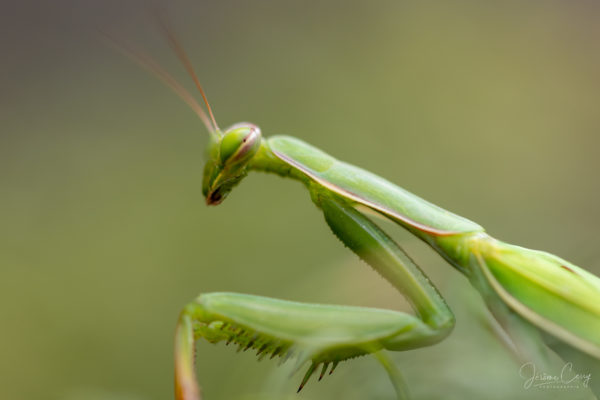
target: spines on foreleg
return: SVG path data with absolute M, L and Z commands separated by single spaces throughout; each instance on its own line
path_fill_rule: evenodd
M 313 373 L 321 367 L 319 382 L 323 377 L 331 365 L 330 375 L 341 361 L 369 354 L 382 348 L 381 339 L 391 335 L 390 324 L 382 321 L 402 317 L 391 311 L 369 309 L 360 307 L 334 306 L 306 304 L 254 296 L 229 293 L 209 293 L 201 296 L 195 301 L 186 306 L 180 317 L 176 337 L 176 395 L 178 400 L 196 400 L 200 398 L 200 390 L 195 380 L 194 365 L 194 340 L 202 339 L 215 344 L 221 342 L 237 345 L 237 351 L 255 350 L 259 361 L 267 357 L 271 359 L 279 357 L 279 366 L 290 359 L 296 359 L 294 373 L 298 372 L 306 363 L 311 363 L 302 380 L 298 392 L 304 387 Z M 380 337 L 356 339 L 353 333 L 357 328 L 355 321 L 348 321 L 348 317 L 358 314 L 358 321 L 365 321 L 373 311 L 377 315 L 373 325 L 368 324 L 368 331 L 372 331 L 374 326 L 381 326 L 382 333 Z M 268 308 L 280 310 L 292 321 L 282 325 L 276 315 L 266 318 Z M 273 325 L 265 321 L 279 321 Z M 258 315 L 255 310 L 262 310 Z M 312 323 L 314 327 L 306 328 Z

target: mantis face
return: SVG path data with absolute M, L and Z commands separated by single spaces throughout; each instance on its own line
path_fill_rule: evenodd
M 248 123 L 239 123 L 232 126 L 221 135 L 212 138 L 209 148 L 209 158 L 204 168 L 203 185 L 202 189 L 208 205 L 218 205 L 225 199 L 234 186 L 238 184 L 247 173 L 247 168 L 249 163 L 259 150 L 261 142 L 261 132 L 258 126 Z

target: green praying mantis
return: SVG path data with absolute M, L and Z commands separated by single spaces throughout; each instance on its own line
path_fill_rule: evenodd
M 202 189 L 207 205 L 220 205 L 250 171 L 261 171 L 300 181 L 308 191 L 313 202 L 323 213 L 326 222 L 342 243 L 378 272 L 409 300 L 415 314 L 381 309 L 335 305 L 309 304 L 235 293 L 205 293 L 183 308 L 178 321 L 175 342 L 175 397 L 179 400 L 198 400 L 202 395 L 195 376 L 195 343 L 200 337 L 212 343 L 233 342 L 243 349 L 255 349 L 259 357 L 297 357 L 299 365 L 311 363 L 298 391 L 320 367 L 320 380 L 327 371 L 333 372 L 339 362 L 363 355 L 374 354 L 387 370 L 399 398 L 408 397 L 405 384 L 383 350 L 402 351 L 432 345 L 441 341 L 451 333 L 456 320 L 452 312 L 434 285 L 402 248 L 396 243 L 361 210 L 367 209 L 398 224 L 429 245 L 449 264 L 466 276 L 504 330 L 509 347 L 526 360 L 544 360 L 549 349 L 542 343 L 548 336 L 568 345 L 594 360 L 600 359 L 600 278 L 554 255 L 505 243 L 488 235 L 480 225 L 436 206 L 372 173 L 339 160 L 299 139 L 287 136 L 262 137 L 260 128 L 250 123 L 238 123 L 224 130 L 219 129 L 204 92 L 186 54 L 171 31 L 165 27 L 165 32 L 170 44 L 192 78 L 203 99 L 207 111 L 174 79 L 149 58 L 130 49 L 123 50 L 162 79 L 196 112 L 210 133 Z

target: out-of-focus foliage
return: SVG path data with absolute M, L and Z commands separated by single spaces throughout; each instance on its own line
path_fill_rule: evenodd
M 206 208 L 200 190 L 205 132 L 193 113 L 155 79 L 98 40 L 97 31 L 102 29 L 147 51 L 191 89 L 190 82 L 154 26 L 143 3 L 68 1 L 12 2 L 0 11 L 0 181 L 0 294 L 2 321 L 0 336 L 0 397 L 8 399 L 127 400 L 170 398 L 172 389 L 172 335 L 179 308 L 200 293 L 221 290 L 246 292 L 297 300 L 405 308 L 404 300 L 334 239 L 301 185 L 272 176 L 252 175 L 218 208 Z M 265 135 L 284 133 L 302 138 L 340 158 L 376 172 L 431 201 L 482 224 L 496 237 L 521 245 L 549 251 L 600 274 L 599 228 L 600 68 L 598 6 L 590 2 L 429 2 L 410 5 L 399 2 L 286 2 L 266 1 L 169 2 L 168 12 L 201 77 L 222 127 L 245 119 L 261 126 Z M 435 347 L 393 355 L 417 399 L 577 398 L 577 391 L 525 390 L 518 365 L 494 337 L 489 319 L 476 292 L 440 258 L 392 225 L 385 224 L 431 276 L 457 314 L 457 328 L 449 339 Z M 392 389 L 382 369 L 369 357 L 340 365 L 333 376 L 307 386 L 298 398 L 294 393 L 301 376 L 288 379 L 286 370 L 220 346 L 199 345 L 198 372 L 207 399 L 391 399 Z

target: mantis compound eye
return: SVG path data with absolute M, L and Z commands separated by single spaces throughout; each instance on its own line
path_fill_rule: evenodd
M 220 148 L 220 158 L 223 165 L 232 166 L 242 165 L 248 162 L 257 152 L 260 147 L 261 139 L 261 135 L 260 128 L 252 124 L 246 123 L 241 123 L 233 126 L 226 131 L 221 141 Z
M 208 205 L 217 205 L 221 203 L 238 183 L 246 176 L 248 169 L 248 164 L 257 153 L 261 146 L 261 133 L 258 127 L 249 123 L 241 123 L 232 126 L 214 143 L 213 152 L 211 159 L 205 166 L 203 185 L 203 191 Z

